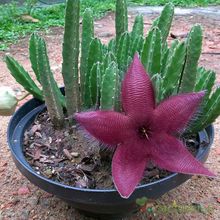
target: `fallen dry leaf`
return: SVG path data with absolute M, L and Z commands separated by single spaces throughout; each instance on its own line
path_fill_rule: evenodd
M 23 22 L 30 23 L 37 23 L 40 21 L 37 19 L 32 17 L 32 16 L 25 14 L 24 15 L 20 15 L 22 16 L 20 17 Z

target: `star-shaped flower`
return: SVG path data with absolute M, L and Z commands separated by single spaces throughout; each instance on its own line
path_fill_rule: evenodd
M 187 124 L 199 105 L 205 93 L 204 92 L 183 94 L 173 96 L 156 106 L 153 86 L 149 77 L 139 59 L 137 53 L 132 63 L 129 68 L 122 85 L 122 99 L 123 113 L 112 111 L 94 111 L 75 114 L 76 119 L 90 134 L 103 143 L 110 145 L 117 145 L 112 162 L 112 174 L 115 187 L 123 198 L 128 198 L 132 193 L 142 177 L 145 169 L 148 163 L 152 162 L 160 168 L 175 172 L 190 174 L 196 174 L 210 176 L 215 176 L 208 170 L 197 160 L 188 151 L 181 141 L 174 136 L 186 127 Z

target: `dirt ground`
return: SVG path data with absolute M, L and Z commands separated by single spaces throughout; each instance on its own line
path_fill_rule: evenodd
M 27 179 L 22 176 L 13 163 L 6 141 L 6 133 L 9 117 L 0 117 L 0 219 L 5 220 L 11 219 L 14 220 L 70 220 L 80 220 L 89 219 L 84 217 L 66 203 L 45 192 L 31 184 Z M 158 216 L 151 218 L 145 214 L 136 214 L 125 219 L 127 220 L 154 219 L 211 219 L 220 219 L 220 178 L 214 179 L 194 176 L 193 178 L 177 188 L 171 191 L 156 201 L 152 203 L 153 210 Z M 172 29 L 172 33 L 176 35 L 186 34 L 192 25 L 196 23 L 201 23 L 204 28 L 204 36 L 203 53 L 200 62 L 201 65 L 216 71 L 217 75 L 217 84 L 220 84 L 220 22 L 217 20 L 212 20 L 206 17 L 196 16 L 183 16 L 176 17 Z M 30 64 L 28 60 L 28 37 L 20 40 L 17 44 L 11 46 L 9 50 L 4 52 L 0 52 L 0 86 L 5 85 L 9 85 L 15 88 L 21 88 L 9 74 L 3 59 L 6 54 L 10 54 L 23 64 L 26 69 L 30 70 Z M 62 61 L 61 54 L 62 36 L 63 28 L 51 28 L 48 34 L 43 33 L 47 42 L 52 69 L 61 85 L 62 83 L 60 70 Z M 206 163 L 207 167 L 219 176 L 220 174 L 220 118 L 215 122 L 215 141 L 210 155 Z M 110 14 L 105 17 L 95 22 L 96 35 L 101 38 L 103 42 L 108 42 L 114 35 L 114 15 Z M 176 207 L 186 207 L 186 211 L 174 209 L 161 213 L 154 210 L 157 206 Z M 145 30 L 147 31 L 152 23 L 153 16 L 147 16 L 145 19 Z M 134 19 L 134 14 L 129 14 L 129 26 L 132 26 Z M 190 209 L 196 206 L 197 210 Z

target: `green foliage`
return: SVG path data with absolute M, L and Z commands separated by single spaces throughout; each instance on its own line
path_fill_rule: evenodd
M 167 39 L 168 35 L 169 34 L 172 22 L 174 13 L 174 8 L 173 4 L 169 3 L 167 4 L 166 4 L 162 12 L 161 13 L 160 17 L 154 22 L 153 27 L 155 26 L 158 27 L 161 32 L 162 42 L 165 43 Z
M 46 46 L 44 41 L 42 38 L 38 38 L 38 44 L 37 42 L 38 48 L 38 60 L 39 66 L 40 80 L 42 85 L 45 101 L 50 118 L 56 128 L 59 128 L 63 126 L 64 120 L 62 105 L 59 99 L 59 90 L 50 68 L 49 59 L 48 59 Z
M 42 86 L 43 82 L 41 82 L 41 67 L 42 63 L 40 63 L 40 56 L 42 56 L 43 55 L 39 54 L 39 46 L 40 38 L 35 34 L 33 34 L 30 39 L 29 48 L 29 54 L 32 67 L 33 70 L 38 81 Z M 56 93 L 63 107 L 66 107 L 66 104 L 65 99 L 60 90 L 54 79 L 53 81 L 55 82 L 53 83 L 56 91 Z M 36 98 L 35 94 L 31 93 L 35 96 Z M 47 59 L 48 61 L 48 58 Z
M 207 6 L 211 4 L 217 5 L 215 4 L 220 4 L 220 1 L 218 0 L 194 0 L 196 1 L 190 0 L 131 0 L 130 2 L 138 4 L 147 5 L 156 6 L 160 5 L 164 5 L 171 2 L 173 4 L 176 6 L 183 6 L 187 7 L 191 6 Z
M 206 128 L 209 125 L 214 122 L 216 118 L 220 115 L 220 88 L 218 87 L 212 94 L 208 99 L 202 107 L 202 112 L 201 114 L 196 121 L 195 120 L 189 128 L 189 130 L 192 134 L 193 133 L 200 131 L 202 128 Z
M 161 67 L 162 43 L 161 32 L 158 28 L 154 28 L 150 30 L 147 37 L 146 37 L 142 52 L 141 56 L 141 60 L 146 69 L 148 73 L 152 76 L 157 73 L 160 73 Z
M 114 109 L 115 103 L 116 94 L 117 76 L 117 67 L 116 63 L 112 62 L 106 70 L 102 80 L 101 88 L 101 92 L 100 107 L 102 110 L 109 109 Z
M 144 32 L 143 34 L 144 29 L 144 25 L 143 16 L 141 15 L 137 15 L 135 19 L 135 21 L 132 30 L 130 34 L 129 52 L 130 53 L 128 53 L 130 57 L 133 57 L 136 52 L 141 53 L 144 42 Z
M 128 64 L 129 53 L 130 39 L 130 35 L 126 32 L 120 37 L 119 42 L 117 48 L 116 54 L 118 66 L 120 71 L 124 74 L 126 70 L 129 63 Z M 123 76 L 120 77 L 123 78 Z
M 89 51 L 88 49 L 92 40 L 94 37 L 94 26 L 93 21 L 92 12 L 90 9 L 86 9 L 86 10 L 83 16 L 82 25 L 82 37 L 81 48 L 80 71 L 80 75 L 81 93 L 81 100 L 83 103 L 84 99 L 84 88 L 86 75 L 88 67 L 87 68 L 88 62 Z M 84 105 L 84 103 L 81 104 Z
M 215 72 L 214 72 L 210 70 L 206 70 L 205 68 L 201 67 L 197 69 L 197 81 L 194 88 L 194 91 L 198 92 L 199 91 L 206 90 L 206 95 L 208 98 L 210 94 L 214 85 L 216 79 Z
M 165 98 L 171 96 L 169 95 L 173 95 L 177 92 L 176 89 L 176 85 L 178 85 L 184 65 L 185 61 L 186 53 L 186 47 L 184 42 L 180 42 L 182 43 L 178 43 L 174 50 L 170 50 L 169 56 L 166 63 L 166 66 L 163 73 L 163 79 L 162 86 L 163 90 L 162 93 L 162 97 L 160 97 L 160 100 L 163 100 Z
M 206 127 L 210 124 L 214 122 L 216 118 L 220 115 L 220 87 L 218 87 L 213 93 L 209 99 L 208 100 L 204 108 L 204 109 L 203 113 L 205 117 L 204 116 L 201 124 L 198 129 L 198 130 L 202 127 Z
M 101 41 L 97 38 L 96 38 L 92 40 L 89 48 L 88 65 L 87 63 L 88 67 L 88 71 L 87 73 L 91 70 L 94 64 L 98 62 L 102 62 L 103 56 L 102 45 Z
M 0 50 L 6 50 L 9 45 L 16 42 L 19 38 L 31 33 L 35 31 L 42 30 L 47 31 L 49 27 L 56 26 L 63 26 L 64 24 L 65 8 L 65 4 L 59 4 L 53 5 L 46 7 L 38 7 L 31 2 L 32 0 L 27 0 L 31 3 L 18 6 L 15 0 L 13 3 L 6 5 L 0 5 Z M 82 15 L 86 8 L 92 9 L 94 18 L 99 18 L 106 14 L 107 12 L 115 9 L 115 4 L 113 0 L 107 0 L 103 1 L 95 0 L 96 1 L 90 0 L 85 1 L 81 1 L 81 9 L 80 13 Z M 21 19 L 22 14 L 30 14 L 34 18 L 40 21 L 35 23 L 29 22 L 28 23 Z
M 48 27 L 55 26 L 64 26 L 65 4 L 61 4 L 51 5 L 47 7 L 38 7 L 34 4 L 36 0 L 26 0 L 25 5 L 19 6 L 15 1 L 10 4 L 0 6 L 0 50 L 6 50 L 9 44 L 16 42 L 19 38 L 39 30 L 39 29 L 47 31 Z M 81 15 L 85 10 L 87 8 L 91 8 L 93 12 L 94 18 L 99 18 L 104 15 L 109 11 L 115 10 L 115 0 L 106 0 L 102 1 L 98 0 L 88 0 L 84 1 L 81 1 Z M 184 6 L 205 6 L 209 4 L 220 4 L 220 0 L 198 0 L 194 1 L 190 0 L 172 0 L 174 1 L 164 0 L 129 0 L 128 3 L 130 4 L 139 3 L 137 4 L 156 5 L 163 5 L 169 2 L 171 2 L 175 5 Z M 22 14 L 29 14 L 33 17 L 40 20 L 36 23 L 27 23 L 22 20 L 21 17 Z
M 37 36 L 34 34 L 32 34 L 30 39 L 29 46 L 29 54 L 32 67 L 33 70 L 39 83 L 40 83 L 40 79 L 39 64 L 37 63 L 38 59 L 38 36 Z
M 127 5 L 126 0 L 117 0 L 116 3 L 116 14 L 115 23 L 116 35 L 116 39 L 117 43 L 119 42 L 120 38 L 123 34 L 124 33 L 128 31 L 128 22 L 127 9 Z
M 187 39 L 187 43 L 186 41 L 187 46 L 187 50 L 186 59 L 183 72 L 181 78 L 179 89 L 180 92 L 188 92 L 192 91 L 195 85 L 196 81 L 197 70 L 199 58 L 201 53 L 202 47 L 202 29 L 200 25 L 195 25 L 191 30 Z
M 63 45 L 63 56 L 62 73 L 65 86 L 65 93 L 66 101 L 68 116 L 72 116 L 76 111 L 79 111 L 80 107 L 80 101 L 78 81 L 78 73 L 79 51 L 79 20 L 80 4 L 80 0 L 67 0 L 66 6 L 65 27 Z
M 81 86 L 82 86 L 84 92 L 83 103 L 83 107 L 86 108 L 90 108 L 92 105 L 92 100 L 90 86 L 91 88 L 91 84 L 90 80 L 92 71 L 91 73 L 91 71 L 94 65 L 99 62 L 100 63 L 101 63 L 103 58 L 102 49 L 102 45 L 100 40 L 96 38 L 92 40 L 89 47 L 88 61 L 87 66 L 87 71 L 85 75 L 85 80 Z
M 143 15 L 137 15 L 135 19 L 135 20 L 132 30 L 131 35 L 133 39 L 139 37 L 143 37 L 144 26 Z
M 99 62 L 98 62 L 94 64 L 90 72 L 89 81 L 89 86 L 90 94 L 92 105 L 93 106 L 98 106 L 100 95 L 101 73 L 101 68 L 102 68 Z
M 201 67 L 197 69 L 197 80 L 194 89 L 195 92 L 202 91 L 202 90 L 206 91 L 206 94 L 203 100 L 203 105 L 201 106 L 202 110 L 202 114 L 199 115 L 197 120 L 192 122 L 189 128 L 189 130 L 193 133 L 194 133 L 200 130 L 200 128 L 212 123 L 213 122 L 215 118 L 210 120 L 207 116 L 209 116 L 210 104 L 212 101 L 213 103 L 213 97 L 217 97 L 215 96 L 211 96 L 212 89 L 215 83 L 216 77 L 215 72 L 214 72 L 210 70 L 206 70 L 205 68 Z M 220 103 L 218 106 L 220 107 Z
M 21 84 L 28 92 L 32 94 L 37 98 L 41 100 L 43 100 L 42 92 L 35 83 L 30 76 L 27 71 L 25 71 L 23 67 L 13 58 L 9 56 L 6 56 L 6 62 L 8 69 L 9 69 L 11 74 L 19 84 Z
M 137 51 L 138 54 L 142 54 L 141 53 L 143 46 L 144 42 L 144 38 L 141 36 L 134 36 L 134 38 L 131 38 L 131 40 L 129 50 L 129 55 L 130 57 L 134 57 L 134 55 Z

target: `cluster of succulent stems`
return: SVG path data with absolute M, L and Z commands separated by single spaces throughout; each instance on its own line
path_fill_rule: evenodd
M 66 5 L 65 26 L 64 28 L 62 73 L 65 90 L 65 95 L 61 93 L 60 89 L 51 70 L 45 41 L 35 33 L 31 36 L 29 49 L 32 68 L 38 82 L 37 84 L 25 69 L 13 58 L 9 56 L 6 57 L 6 63 L 12 75 L 26 90 L 36 98 L 45 101 L 51 120 L 56 128 L 61 128 L 65 121 L 64 109 L 70 119 L 77 112 L 89 109 L 111 110 L 122 111 L 121 106 L 121 82 L 123 81 L 124 75 L 135 54 L 138 53 L 143 65 L 153 81 L 156 92 L 156 101 L 158 103 L 172 95 L 189 92 L 195 92 L 206 90 L 206 95 L 201 106 L 200 114 L 197 119 L 191 122 L 187 131 L 193 133 L 198 132 L 213 122 L 220 113 L 220 88 L 213 90 L 215 79 L 215 72 L 198 67 L 198 63 L 202 47 L 202 29 L 200 25 L 193 26 L 185 41 L 174 40 L 169 47 L 167 43 L 167 38 L 169 34 L 174 14 L 174 8 L 171 3 L 167 4 L 161 14 L 153 23 L 146 36 L 144 34 L 144 24 L 142 15 L 137 15 L 131 32 L 128 32 L 128 25 L 127 4 L 126 0 L 116 0 L 116 20 L 115 24 L 116 32 L 116 36 L 106 45 L 94 36 L 94 28 L 92 12 L 90 9 L 86 9 L 83 15 L 82 22 L 82 31 L 80 34 L 80 0 L 67 0 Z M 148 131 L 143 127 L 139 131 L 142 136 L 149 137 Z

